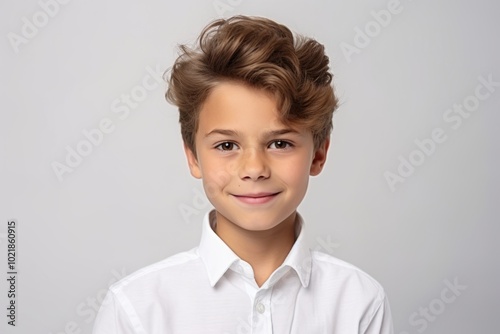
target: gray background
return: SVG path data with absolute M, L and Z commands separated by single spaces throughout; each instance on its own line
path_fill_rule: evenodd
M 499 125 L 500 86 L 496 88 L 458 125 L 443 118 L 454 104 L 472 103 L 479 76 L 500 82 L 499 5 L 493 1 L 458 1 L 400 0 L 401 13 L 393 14 L 387 26 L 377 24 L 372 13 L 387 9 L 392 1 L 259 1 L 237 0 L 203 1 L 72 1 L 50 9 L 53 15 L 44 23 L 39 1 L 2 2 L 0 14 L 1 85 L 0 138 L 0 250 L 2 277 L 6 274 L 6 232 L 8 219 L 18 220 L 18 316 L 16 329 L 6 325 L 7 280 L 0 279 L 0 333 L 90 333 L 97 308 L 111 282 L 146 265 L 199 244 L 200 222 L 209 205 L 200 195 L 201 183 L 190 176 L 182 149 L 176 109 L 164 101 L 165 84 L 147 80 L 150 90 L 141 87 L 151 68 L 167 69 L 174 61 L 176 43 L 192 42 L 211 19 L 238 14 L 267 16 L 323 43 L 331 59 L 336 89 L 342 104 L 336 115 L 331 149 L 324 173 L 311 179 L 308 195 L 299 209 L 306 219 L 309 245 L 355 264 L 379 280 L 386 289 L 391 302 L 396 333 L 498 333 L 498 316 L 500 308 L 499 227 Z M 65 164 L 66 154 L 87 139 L 81 131 L 95 129 L 107 117 L 114 127 L 75 168 L 58 179 L 52 165 L 57 162 Z M 414 171 L 391 189 L 383 173 L 397 173 L 401 158 L 418 161 Z M 447 138 L 422 160 L 415 141 L 427 139 L 439 127 Z M 16 48 L 8 39 L 15 34 L 22 37 L 23 17 L 32 23 L 34 14 L 41 27 Z M 342 51 L 342 45 L 361 46 L 357 31 L 371 29 L 370 41 L 350 57 Z M 121 100 L 122 94 L 133 94 L 141 101 L 127 108 Z M 456 281 L 462 289 L 454 293 L 446 286 Z

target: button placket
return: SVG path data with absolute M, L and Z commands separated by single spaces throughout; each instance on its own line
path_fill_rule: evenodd
M 269 304 L 270 300 L 271 290 L 267 289 L 263 290 L 258 291 L 255 297 L 254 306 L 255 314 L 259 316 L 265 315 L 270 311 L 269 308 Z
M 271 292 L 267 289 L 257 291 L 256 297 L 254 301 L 253 314 L 253 333 L 259 334 L 264 333 L 272 333 L 271 309 L 269 304 Z
M 256 311 L 261 314 L 263 314 L 264 313 L 266 308 L 264 304 L 262 302 L 258 302 L 255 307 Z

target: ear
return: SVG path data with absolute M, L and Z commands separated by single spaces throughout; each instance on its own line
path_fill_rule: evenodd
M 330 139 L 329 137 L 315 150 L 314 154 L 310 169 L 310 175 L 313 176 L 320 174 L 326 161 L 327 154 L 330 143 Z
M 199 166 L 198 160 L 197 158 L 190 148 L 184 143 L 184 149 L 189 167 L 191 175 L 197 179 L 201 179 L 202 177 L 201 170 Z

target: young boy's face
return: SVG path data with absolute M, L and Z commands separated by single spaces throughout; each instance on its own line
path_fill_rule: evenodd
M 324 164 L 329 144 L 328 140 L 315 151 L 311 132 L 306 129 L 286 126 L 279 121 L 277 107 L 274 97 L 265 91 L 249 87 L 244 84 L 225 82 L 214 88 L 200 110 L 198 128 L 195 139 L 197 157 L 185 146 L 186 153 L 191 173 L 195 178 L 202 178 L 206 195 L 219 214 L 230 222 L 246 230 L 261 231 L 273 228 L 292 215 L 304 197 L 308 185 L 309 175 L 318 175 Z

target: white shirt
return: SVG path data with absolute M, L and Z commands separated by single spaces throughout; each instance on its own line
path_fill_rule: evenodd
M 173 333 L 188 334 L 257 334 L 264 333 L 287 334 L 352 334 L 356 333 L 373 334 L 393 334 L 391 315 L 387 298 L 380 284 L 358 268 L 324 253 L 309 250 L 304 241 L 303 218 L 297 213 L 296 228 L 296 240 L 290 252 L 281 266 L 275 270 L 265 283 L 259 288 L 254 279 L 252 267 L 236 255 L 214 232 L 214 210 L 204 216 L 201 241 L 199 246 L 188 251 L 179 253 L 155 264 L 145 267 L 111 286 L 95 321 L 93 334 L 169 334 Z

